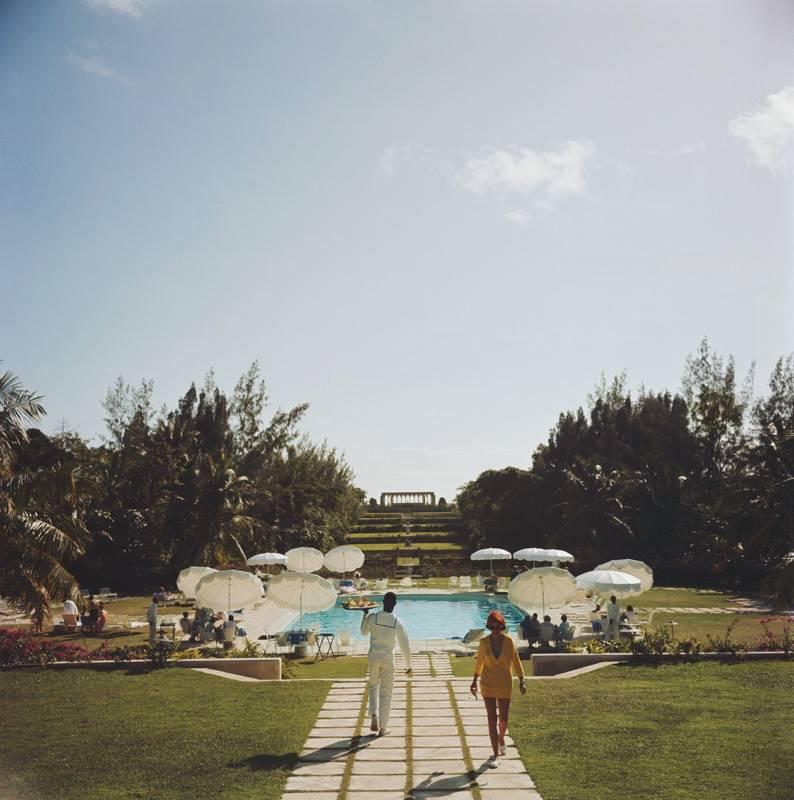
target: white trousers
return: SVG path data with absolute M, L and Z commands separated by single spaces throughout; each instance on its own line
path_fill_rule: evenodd
M 606 634 L 605 638 L 608 640 L 619 639 L 619 624 L 617 620 L 607 620 Z
M 156 639 L 157 624 L 150 622 L 149 625 L 149 642 L 154 643 Z
M 383 656 L 370 654 L 368 661 L 369 671 L 368 687 L 370 716 L 378 715 L 380 729 L 387 729 L 391 707 L 395 668 L 393 655 Z

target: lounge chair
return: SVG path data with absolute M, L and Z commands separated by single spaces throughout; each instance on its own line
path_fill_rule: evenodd
M 375 583 L 375 592 L 385 592 L 388 588 L 388 579 L 384 578 L 378 578 Z
M 462 639 L 462 644 L 466 646 L 470 650 L 475 650 L 479 648 L 479 641 L 486 633 L 486 629 L 482 628 L 477 629 L 470 629 Z
M 506 577 L 499 577 L 497 581 L 497 591 L 504 592 L 508 590 L 509 583 L 509 579 Z
M 412 580 L 410 576 L 406 576 L 401 578 L 399 584 L 400 588 L 411 588 L 413 585 Z
M 99 597 L 103 599 L 114 599 L 118 598 L 118 593 L 112 592 L 110 587 L 101 587 L 99 590 Z
M 80 625 L 80 621 L 78 615 L 65 613 L 62 616 L 62 622 L 54 624 L 54 630 L 57 632 L 75 633 Z
M 352 632 L 349 630 L 343 629 L 336 632 L 335 642 L 338 652 L 341 652 L 343 648 L 349 647 L 352 639 Z
M 459 581 L 459 587 L 462 589 L 471 589 L 472 585 L 471 576 L 460 576 Z
M 459 580 L 458 576 L 450 576 L 448 580 L 449 582 L 449 587 L 452 588 L 457 588 L 459 584 Z

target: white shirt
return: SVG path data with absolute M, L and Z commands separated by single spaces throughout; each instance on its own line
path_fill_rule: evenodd
M 223 635 L 224 641 L 234 641 L 236 633 L 236 625 L 235 621 L 227 619 L 223 624 Z
M 79 612 L 76 604 L 72 599 L 67 599 L 64 603 L 64 612 L 62 613 L 78 616 Z
M 361 633 L 370 636 L 370 643 L 369 656 L 392 657 L 396 644 L 398 644 L 405 660 L 407 669 L 411 669 L 410 643 L 404 626 L 401 620 L 391 612 L 381 611 L 371 614 L 365 614 L 361 624 Z
M 607 606 L 607 615 L 609 620 L 618 623 L 620 614 L 618 604 L 610 602 Z

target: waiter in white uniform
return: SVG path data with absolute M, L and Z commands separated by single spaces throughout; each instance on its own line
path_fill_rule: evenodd
M 371 636 L 368 657 L 369 677 L 368 682 L 369 706 L 371 717 L 371 730 L 382 736 L 387 734 L 394 678 L 394 647 L 398 643 L 407 665 L 406 674 L 410 674 L 411 668 L 410 643 L 403 623 L 393 612 L 397 599 L 393 592 L 387 592 L 383 599 L 383 611 L 369 615 L 365 608 L 360 630 L 362 634 Z

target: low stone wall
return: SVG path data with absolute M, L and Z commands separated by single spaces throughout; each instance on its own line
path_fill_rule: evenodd
M 181 659 L 168 662 L 169 667 L 192 668 L 207 668 L 261 680 L 281 680 L 281 658 L 264 657 L 260 658 L 221 658 Z M 104 671 L 119 669 L 145 669 L 151 667 L 151 662 L 147 660 L 136 659 L 124 662 L 106 661 L 101 660 L 88 662 L 57 662 L 47 665 L 46 669 L 90 669 Z M 24 665 L 12 667 L 14 669 L 41 669 L 41 667 Z
M 592 654 L 566 653 L 531 654 L 532 672 L 534 676 L 551 676 L 599 663 L 626 663 L 631 662 L 640 664 L 644 662 L 636 659 L 629 653 L 614 653 Z M 786 654 L 782 651 L 752 651 L 743 653 L 738 658 L 743 661 L 785 660 Z M 718 653 L 701 653 L 696 659 L 700 661 L 724 661 L 729 660 L 729 655 Z M 685 659 L 667 654 L 646 662 L 666 664 L 680 662 Z

